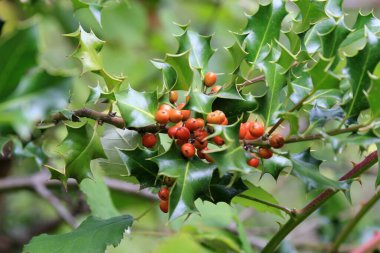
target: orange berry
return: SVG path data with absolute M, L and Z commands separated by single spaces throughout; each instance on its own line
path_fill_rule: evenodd
M 246 135 L 247 131 L 246 123 L 242 123 L 240 124 L 239 137 L 240 139 L 244 139 Z
M 273 153 L 271 150 L 267 148 L 262 147 L 260 148 L 259 149 L 258 154 L 261 158 L 265 159 L 268 159 L 272 157 Z
M 228 119 L 226 117 L 223 122 L 222 121 L 221 125 L 228 125 Z
M 257 138 L 261 137 L 264 133 L 265 132 L 264 125 L 262 123 L 256 122 L 252 122 L 249 127 L 249 131 L 252 136 L 252 137 Z
M 199 150 L 202 149 L 206 148 L 208 144 L 208 141 L 204 141 L 204 142 L 198 140 L 194 140 L 194 147 Z
M 224 143 L 224 141 L 222 137 L 218 136 L 217 136 L 213 138 L 214 143 L 219 146 L 222 146 Z
M 203 119 L 202 118 L 198 118 L 196 119 L 197 123 L 197 127 L 200 129 L 202 129 L 203 128 L 205 124 Z
M 142 142 L 143 146 L 148 147 L 146 148 L 150 148 L 154 146 L 155 146 L 156 142 L 157 142 L 157 138 L 154 134 L 150 133 L 145 133 L 147 134 L 144 134 L 142 138 Z
M 259 164 L 259 159 L 257 157 L 253 157 L 251 158 L 247 161 L 247 163 L 248 165 L 253 167 L 257 168 Z
M 271 147 L 276 148 L 280 148 L 284 146 L 284 142 L 285 142 L 284 138 L 280 135 L 279 134 L 275 134 L 270 137 L 269 142 L 271 146 Z
M 182 116 L 183 114 L 183 119 L 181 120 L 186 120 L 190 118 L 191 114 L 191 111 L 189 110 L 181 110 Z
M 158 123 L 163 124 L 165 124 L 169 122 L 169 112 L 166 110 L 158 110 L 155 115 L 155 119 Z
M 169 208 L 169 202 L 166 200 L 161 200 L 160 203 L 160 210 L 165 213 L 167 213 Z
M 169 199 L 169 197 L 170 191 L 168 187 L 162 187 L 158 193 L 158 195 L 161 200 L 165 200 L 165 201 Z
M 175 139 L 176 133 L 178 131 L 179 127 L 175 126 L 173 126 L 169 128 L 168 131 L 168 136 L 173 139 L 174 137 Z
M 188 118 L 190 119 L 187 119 L 185 123 L 185 127 L 189 129 L 192 132 L 196 130 L 197 128 L 198 130 L 197 120 L 193 118 Z
M 195 154 L 195 148 L 192 144 L 188 143 L 186 143 L 182 145 L 181 150 L 182 154 L 187 158 L 190 158 L 194 156 Z
M 205 74 L 204 81 L 205 86 L 209 87 L 213 86 L 216 82 L 217 80 L 217 76 L 216 74 L 212 72 L 209 72 Z
M 176 109 L 172 109 L 169 113 L 169 118 L 171 122 L 176 123 L 181 121 L 183 117 L 183 116 L 180 110 Z
M 223 123 L 226 118 L 224 113 L 222 111 L 218 110 L 217 110 L 210 113 L 208 113 L 206 120 L 208 123 L 213 124 L 219 124 Z
M 208 134 L 206 130 L 199 129 L 195 131 L 194 132 L 194 136 L 195 140 L 202 141 L 208 136 Z
M 159 110 L 165 110 L 169 112 L 169 111 L 173 109 L 170 105 L 166 104 L 162 104 L 159 108 Z
M 176 102 L 178 99 L 178 93 L 175 91 L 171 91 L 169 94 L 169 100 L 172 104 L 176 103 Z
M 190 132 L 188 128 L 184 127 L 180 127 L 179 129 L 178 127 L 177 133 L 176 131 L 175 137 L 180 140 L 187 141 L 190 137 Z

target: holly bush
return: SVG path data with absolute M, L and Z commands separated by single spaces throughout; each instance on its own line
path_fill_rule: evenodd
M 144 219 L 150 209 L 139 216 L 122 213 L 114 204 L 109 189 L 129 186 L 128 191 L 152 200 L 154 209 L 160 208 L 169 224 L 182 220 L 182 229 L 186 230 L 186 222 L 199 212 L 196 202 L 211 203 L 218 209 L 223 202 L 236 208 L 254 207 L 258 212 L 267 212 L 281 219 L 279 228 L 272 229 L 260 252 L 275 252 L 289 233 L 332 198 L 341 193 L 351 202 L 351 187 L 378 159 L 376 148 L 380 148 L 380 21 L 372 12 L 347 15 L 342 8 L 342 0 L 298 1 L 273 0 L 257 4 L 251 14 L 238 13 L 242 25 L 228 34 L 232 42 L 220 41 L 217 49 L 213 43 L 213 35 L 205 35 L 190 23 L 170 25 L 176 30 L 176 44 L 166 54 L 160 53 L 150 62 L 155 68 L 151 77 L 139 69 L 139 54 L 151 45 L 138 41 L 144 49 L 130 51 L 133 67 L 117 75 L 109 66 L 120 69 L 118 51 L 106 54 L 107 44 L 115 43 L 115 38 L 126 35 L 113 31 L 109 37 L 102 15 L 109 8 L 130 9 L 124 19 L 133 19 L 134 2 L 72 0 L 71 3 L 51 4 L 42 2 L 20 3 L 27 18 L 0 38 L 0 141 L 2 164 L 14 157 L 28 158 L 33 165 L 43 170 L 30 178 L 30 187 L 54 206 L 56 211 L 74 229 L 64 233 L 36 236 L 24 246 L 23 252 L 104 252 L 109 245 L 117 246 L 126 233 L 133 237 L 135 224 Z M 236 227 L 226 231 L 213 232 L 188 228 L 189 232 L 177 238 L 179 242 L 197 241 L 188 252 L 253 252 L 242 221 L 235 216 Z M 280 204 L 266 189 L 252 178 L 256 175 L 259 179 L 270 176 L 273 180 L 266 183 L 275 185 L 282 178 L 291 176 L 303 183 L 305 188 L 309 203 L 300 208 L 290 208 Z M 63 186 L 69 194 L 78 184 L 91 213 L 79 226 L 72 213 L 51 191 L 48 185 Z M 358 222 L 374 205 L 380 196 L 378 191 L 345 226 L 341 225 L 330 238 L 332 243 L 321 252 L 336 252 Z M 79 25 L 71 20 L 81 19 L 80 15 L 65 20 L 63 9 L 67 4 L 77 13 L 85 10 L 96 29 L 92 30 L 87 21 Z M 40 37 L 41 31 L 57 32 L 47 20 L 60 23 L 68 32 L 54 41 L 45 34 L 45 42 Z M 147 2 L 145 7 L 149 14 L 149 28 L 157 27 L 157 2 Z M 326 159 L 342 169 L 343 176 L 339 177 L 319 170 Z M 361 156 L 361 161 L 350 166 L 338 160 L 345 156 Z M 141 85 L 135 86 L 127 76 L 139 72 Z M 159 36 L 159 32 L 150 30 L 157 41 L 167 39 L 167 34 Z M 375 182 L 374 189 L 380 184 L 380 173 L 378 169 Z M 224 56 L 215 60 L 215 54 L 224 50 Z M 68 59 L 63 55 L 75 46 Z M 46 168 L 50 171 L 51 180 L 47 181 Z M 42 30 L 40 18 L 46 21 Z

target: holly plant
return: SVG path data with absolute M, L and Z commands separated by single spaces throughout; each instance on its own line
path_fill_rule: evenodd
M 195 201 L 199 200 L 216 204 L 222 202 L 235 206 L 255 207 L 259 211 L 268 211 L 286 218 L 260 252 L 274 252 L 288 234 L 337 193 L 342 191 L 350 202 L 350 185 L 379 160 L 376 147 L 380 147 L 380 22 L 372 13 L 360 13 L 348 26 L 341 0 L 297 1 L 272 0 L 266 3 L 261 3 L 254 14 L 245 16 L 245 25 L 230 34 L 236 41 L 218 48 L 213 47 L 213 35 L 201 35 L 190 23 L 176 26 L 177 49 L 151 61 L 157 72 L 154 90 L 137 89 L 128 79 L 128 73 L 114 74 L 107 71 L 107 62 L 102 60 L 103 48 L 107 42 L 95 32 L 79 25 L 76 31 L 65 34 L 62 39 L 77 46 L 71 55 L 82 67 L 81 73 L 75 72 L 61 73 L 36 65 L 37 52 L 35 23 L 29 22 L 12 35 L 0 39 L 0 133 L 1 154 L 28 149 L 32 157 L 44 157 L 35 162 L 50 171 L 51 179 L 58 179 L 69 192 L 75 181 L 84 193 L 92 214 L 73 230 L 64 234 L 36 236 L 24 246 L 24 252 L 104 252 L 108 245 L 116 246 L 128 230 L 133 236 L 133 228 L 137 220 L 145 218 L 122 214 L 113 205 L 102 175 L 136 184 L 134 191 L 148 194 L 169 222 L 199 214 Z M 302 208 L 296 209 L 282 206 L 269 193 L 249 180 L 253 174 L 273 177 L 273 184 L 282 177 L 295 177 L 303 183 L 307 191 L 320 193 Z M 350 146 L 357 146 L 365 156 L 362 161 L 345 168 L 346 174 L 337 179 L 319 171 L 325 155 L 339 158 Z M 380 197 L 378 192 L 363 208 L 328 250 L 335 253 L 357 222 Z M 88 8 L 100 24 L 102 11 L 107 1 L 90 1 L 72 0 L 76 9 Z M 231 68 L 220 70 L 213 66 L 212 59 L 217 50 L 224 50 L 230 56 Z M 87 76 L 99 81 L 90 85 L 87 92 L 80 94 L 72 79 Z M 62 134 L 55 145 L 44 146 L 44 136 L 59 128 Z M 71 102 L 73 97 L 86 95 L 83 107 Z M 375 176 L 377 188 L 380 183 L 380 170 Z M 20 41 L 30 43 L 27 48 L 19 46 Z M 13 68 L 18 74 L 5 74 Z M 95 168 L 102 168 L 103 174 L 96 172 Z M 99 200 L 102 195 L 108 202 Z

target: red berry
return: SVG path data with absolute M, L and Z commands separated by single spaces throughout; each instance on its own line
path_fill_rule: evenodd
M 240 139 L 244 139 L 246 135 L 247 131 L 246 123 L 242 123 L 240 124 L 239 137 Z
M 226 117 L 223 122 L 222 121 L 221 125 L 228 125 L 228 119 Z
M 252 137 L 257 138 L 261 137 L 264 133 L 265 132 L 264 127 L 265 126 L 261 123 L 257 122 L 252 122 L 249 127 L 249 131 L 252 136 Z
M 213 138 L 214 143 L 219 146 L 222 146 L 224 143 L 224 141 L 222 137 L 218 136 L 217 136 Z
M 190 118 L 191 114 L 191 111 L 189 110 L 181 110 L 182 116 L 183 114 L 183 119 L 181 120 L 186 120 Z
M 165 124 L 169 122 L 169 112 L 166 110 L 158 110 L 155 115 L 155 119 L 158 123 L 163 124 Z
M 225 114 L 221 111 L 219 110 L 217 110 L 212 112 L 207 115 L 206 121 L 211 124 L 219 124 L 223 123 L 226 118 Z
M 169 187 L 173 186 L 175 181 L 175 179 L 170 177 L 164 176 L 164 184 Z
M 196 119 L 197 123 L 197 127 L 201 129 L 202 128 L 203 128 L 205 124 L 203 119 L 199 118 Z
M 199 150 L 199 149 L 203 149 L 207 147 L 208 143 L 208 141 L 200 142 L 202 141 L 196 140 L 195 140 L 193 145 L 194 145 L 195 148 Z
M 169 112 L 171 112 L 169 111 L 173 109 L 170 105 L 166 104 L 162 104 L 159 108 L 159 110 L 165 110 Z
M 159 198 L 162 200 L 168 200 L 169 198 L 170 191 L 168 187 L 162 187 L 158 193 Z
M 175 137 L 180 140 L 187 141 L 190 137 L 190 132 L 188 128 L 184 127 L 179 127 L 177 131 Z
M 174 137 L 175 139 L 176 133 L 178 131 L 179 127 L 175 126 L 171 126 L 173 127 L 169 127 L 168 132 L 168 136 L 173 139 Z
M 181 146 L 186 143 L 188 142 L 183 140 L 178 139 L 177 141 L 176 139 L 176 144 L 179 146 Z
M 188 118 L 190 119 L 186 120 L 185 125 L 185 127 L 189 129 L 192 132 L 196 130 L 197 128 L 198 130 L 198 127 L 197 120 L 193 118 Z
M 202 149 L 198 149 L 197 152 L 197 154 L 200 159 L 205 159 L 206 158 L 204 153 L 202 152 L 209 149 L 206 147 Z
M 157 142 L 157 138 L 154 134 L 150 133 L 145 133 L 147 134 L 144 134 L 142 138 L 142 142 L 143 146 L 148 147 L 146 148 L 150 148 L 153 147 L 156 143 Z
M 180 110 L 176 109 L 172 109 L 169 113 L 169 117 L 171 122 L 176 123 L 181 121 L 183 117 L 183 116 Z
M 194 136 L 195 140 L 202 141 L 208 136 L 208 134 L 206 130 L 199 129 L 195 131 L 194 132 Z
M 169 202 L 164 200 L 160 200 L 160 210 L 165 213 L 167 213 L 169 208 Z
M 216 83 L 217 79 L 217 75 L 216 74 L 212 72 L 208 72 L 207 74 L 206 72 L 204 79 L 204 83 L 207 87 L 211 87 L 212 86 Z
M 194 156 L 195 154 L 195 148 L 192 144 L 188 143 L 186 143 L 182 145 L 181 150 L 182 154 L 187 158 L 190 158 Z
M 169 95 L 169 101 L 174 104 L 178 99 L 178 93 L 175 91 L 171 91 Z
M 284 146 L 284 142 L 285 142 L 284 138 L 281 135 L 275 134 L 270 137 L 269 142 L 271 146 L 271 147 L 276 148 L 280 148 Z
M 215 86 L 212 88 L 211 89 L 211 94 L 214 94 L 219 92 L 222 87 L 223 86 L 217 86 L 219 85 Z
M 253 157 L 251 158 L 247 161 L 247 163 L 248 165 L 253 167 L 257 168 L 259 164 L 259 159 L 257 157 Z
M 262 147 L 260 148 L 259 149 L 258 154 L 261 158 L 266 159 L 267 159 L 271 158 L 273 154 L 271 150 L 267 148 Z

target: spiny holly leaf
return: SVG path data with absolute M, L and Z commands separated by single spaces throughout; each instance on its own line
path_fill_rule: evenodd
M 23 253 L 49 253 L 53 252 L 58 253 L 70 253 L 74 252 L 91 253 L 98 253 L 105 252 L 108 245 L 117 246 L 123 237 L 125 230 L 131 227 L 134 219 L 129 215 L 124 215 L 122 216 L 115 217 L 108 219 L 102 219 L 90 216 L 76 229 L 69 233 L 58 235 L 48 235 L 44 234 L 33 238 L 23 249 Z
M 174 90 L 188 90 L 192 83 L 193 79 L 193 71 L 190 66 L 189 58 L 190 54 L 190 50 L 189 50 L 179 54 L 167 54 L 164 62 L 165 62 L 171 66 L 175 71 L 177 76 L 175 85 L 171 88 Z
M 328 0 L 325 7 L 326 14 L 330 16 L 330 17 L 339 18 L 343 16 L 344 14 L 342 8 L 342 6 L 343 0 Z
M 369 104 L 372 114 L 372 118 L 375 119 L 380 117 L 380 101 L 379 97 L 380 91 L 380 77 L 379 77 L 375 75 L 371 75 L 371 85 L 367 93 L 367 96 Z
M 97 131 L 93 127 L 88 124 L 84 124 L 77 128 L 66 126 L 67 132 L 68 132 L 66 137 L 63 141 L 58 147 L 56 151 L 64 158 L 66 164 L 64 170 L 62 174 L 64 179 L 73 178 L 77 179 L 80 183 L 84 178 L 92 176 L 90 165 L 91 160 L 99 158 L 107 158 L 102 147 Z
M 299 8 L 300 12 L 296 18 L 295 18 L 292 30 L 293 30 L 298 33 L 302 33 L 308 30 L 310 26 L 327 17 L 324 10 L 326 2 L 325 1 L 311 0 L 299 0 L 294 2 Z
M 79 9 L 86 8 L 88 8 L 93 16 L 96 20 L 99 25 L 102 26 L 101 23 L 101 12 L 103 8 L 103 6 L 101 2 L 104 2 L 104 0 L 102 1 L 98 1 L 90 2 L 82 0 L 71 0 L 75 11 Z
M 240 178 L 234 181 L 232 185 L 229 185 L 233 179 L 233 174 L 229 173 L 224 175 L 220 177 L 218 170 L 215 170 L 210 184 L 210 191 L 205 193 L 200 197 L 202 200 L 206 200 L 214 203 L 223 202 L 227 203 L 231 203 L 232 198 L 239 194 L 247 189 L 246 185 L 243 182 Z
M 286 83 L 286 76 L 283 74 L 284 70 L 281 66 L 275 63 L 269 62 L 275 60 L 275 52 L 272 50 L 270 54 L 264 62 L 263 61 L 262 67 L 265 77 L 265 81 L 267 86 L 267 90 L 266 94 L 262 97 L 257 99 L 259 104 L 258 112 L 262 114 L 265 119 L 265 125 L 268 126 L 273 123 L 274 119 L 274 114 L 279 108 L 281 104 L 280 98 L 280 94 L 282 89 Z
M 206 114 L 212 111 L 212 105 L 216 97 L 214 96 L 207 95 L 202 92 L 195 90 L 190 90 L 189 95 L 190 98 L 185 108 L 183 109 L 187 109 L 204 114 Z
M 313 90 L 330 89 L 339 89 L 340 80 L 339 79 L 336 75 L 332 73 L 329 69 L 332 63 L 332 59 L 325 59 L 321 54 L 320 57 L 316 64 L 308 70 L 310 74 L 313 84 Z
M 344 40 L 350 32 L 350 31 L 346 26 L 344 22 L 344 17 L 342 17 L 337 21 L 332 20 L 333 24 L 333 29 L 329 32 L 320 35 L 321 44 L 322 48 L 322 53 L 324 57 L 329 58 L 336 56 L 338 52 L 339 47 Z M 337 62 L 339 58 L 340 57 L 335 57 L 335 62 Z
M 209 187 L 213 172 L 216 167 L 214 164 L 209 164 L 202 162 L 199 158 L 194 157 L 190 160 L 184 158 L 179 149 L 173 142 L 169 150 L 158 156 L 150 159 L 157 164 L 159 168 L 159 174 L 171 177 L 176 178 L 176 182 L 170 193 L 169 208 L 169 212 L 170 220 L 175 219 L 185 214 L 197 211 L 194 202 L 200 195 L 209 190 Z
M 233 203 L 242 205 L 246 207 L 252 207 L 256 209 L 257 211 L 262 212 L 267 212 L 278 216 L 282 218 L 283 218 L 283 214 L 279 209 L 254 201 L 244 198 L 243 198 L 238 195 L 232 199 Z M 241 193 L 241 195 L 243 195 L 261 200 L 267 202 L 274 204 L 278 204 L 278 201 L 269 193 L 262 188 L 258 186 L 256 186 L 251 183 L 247 181 L 244 181 L 245 185 L 249 187 L 248 188 L 247 190 Z
M 337 106 L 330 108 L 325 108 L 321 107 L 316 104 L 315 104 L 311 110 L 309 111 L 310 117 L 310 122 L 312 122 L 315 126 L 319 126 L 320 127 L 324 126 L 326 122 L 332 120 L 332 119 L 341 120 L 343 119 L 345 114 L 344 113 L 343 109 L 341 107 Z
M 295 135 L 298 133 L 299 127 L 299 117 L 298 113 L 294 112 L 286 112 L 279 115 L 284 119 L 284 121 L 289 123 L 290 131 L 290 135 Z
M 244 50 L 238 42 L 235 42 L 232 46 L 224 48 L 230 53 L 234 63 L 233 72 L 237 70 L 240 66 L 242 62 L 246 57 L 248 53 L 245 51 Z
M 168 64 L 159 60 L 151 60 L 152 63 L 156 68 L 161 70 L 163 78 L 164 90 L 168 91 L 172 90 L 175 86 L 177 79 L 177 74 L 175 70 Z
M 125 129 L 120 129 L 110 125 L 105 125 L 105 130 L 101 139 L 102 145 L 108 159 L 100 159 L 99 164 L 103 169 L 106 174 L 112 176 L 123 176 L 127 175 L 127 170 L 126 172 L 125 166 L 119 155 L 118 149 L 135 149 L 141 141 L 141 136 L 138 132 Z
M 157 91 L 153 92 L 139 92 L 130 87 L 126 90 L 120 91 L 115 94 L 116 99 L 118 108 L 120 109 L 121 115 L 125 122 L 126 127 L 142 127 L 156 123 L 155 118 L 155 114 L 157 110 Z
M 193 68 L 201 69 L 203 73 L 207 72 L 208 66 L 208 62 L 216 50 L 211 47 L 210 43 L 212 36 L 202 36 L 195 32 L 188 30 L 187 26 L 183 26 L 184 32 L 180 35 L 176 36 L 179 44 L 179 48 L 178 49 L 177 54 L 180 54 L 190 50 L 190 63 Z
M 222 137 L 225 143 L 225 145 L 221 148 L 212 149 L 207 152 L 212 158 L 217 165 L 221 176 L 229 172 L 238 172 L 247 173 L 251 172 L 252 168 L 248 166 L 246 160 L 247 160 L 245 151 L 242 147 L 239 142 L 239 133 L 240 125 L 242 118 L 233 124 L 225 126 L 219 125 L 213 125 L 214 130 L 213 134 L 208 136 L 209 139 L 218 136 Z
M 305 183 L 308 191 L 315 189 L 324 189 L 328 188 L 336 190 L 340 189 L 341 190 L 349 190 L 349 184 L 345 181 L 336 181 L 328 178 L 319 173 L 319 167 L 322 161 L 315 159 L 311 154 L 310 149 L 306 150 L 306 151 L 292 155 L 291 154 L 291 159 L 293 166 L 291 174 L 297 177 Z
M 307 52 L 311 55 L 315 54 L 316 52 L 322 48 L 322 44 L 321 37 L 329 34 L 333 32 L 335 28 L 336 24 L 334 20 L 332 19 L 326 19 L 321 21 L 316 24 L 309 30 L 307 32 L 303 41 Z
M 292 163 L 291 162 L 288 158 L 275 154 L 269 159 L 262 159 L 262 164 L 261 168 L 263 174 L 268 173 L 273 176 L 273 178 L 277 180 L 281 172 L 286 168 L 292 167 Z
M 116 100 L 114 93 L 115 92 L 108 92 L 102 88 L 98 83 L 97 86 L 93 87 L 89 87 L 90 89 L 90 93 L 88 98 L 87 99 L 86 103 L 96 103 L 101 99 L 114 100 L 112 101 Z
M 91 210 L 92 215 L 99 218 L 106 219 L 120 215 L 120 214 L 115 207 L 113 203 L 111 198 L 109 189 L 100 175 L 96 174 L 93 179 L 85 178 L 80 184 L 80 189 L 84 194 L 86 198 L 86 201 L 89 206 Z
M 140 189 L 156 186 L 156 182 L 158 170 L 157 164 L 147 159 L 158 155 L 158 150 L 151 150 L 146 148 L 142 149 L 137 147 L 134 149 L 118 149 L 119 155 L 123 163 L 128 171 L 128 176 L 132 176 L 136 177 L 140 184 Z
M 63 109 L 67 104 L 67 100 L 72 82 L 71 78 L 59 76 L 53 76 L 40 69 L 35 69 L 24 75 L 19 84 L 15 85 L 14 90 L 5 96 L 0 97 L 0 108 L 1 120 L 0 127 L 12 127 L 21 137 L 26 139 L 30 137 L 31 132 L 34 127 L 36 122 L 46 117 L 54 111 Z M 4 134 L 6 131 L 1 130 Z M 1 86 L 6 86 L 5 82 L 4 85 L 0 85 Z
M 380 60 L 380 39 L 376 35 L 366 28 L 366 33 L 367 43 L 365 47 L 354 57 L 347 58 L 347 66 L 348 80 L 351 86 L 352 92 L 352 100 L 349 105 L 346 106 L 347 117 L 357 116 L 361 110 L 368 108 L 368 102 L 365 96 L 363 96 L 363 92 L 369 88 L 370 84 L 370 78 L 368 74 L 373 72 L 376 66 Z
M 291 67 L 296 60 L 296 56 L 291 53 L 283 44 L 276 40 L 275 41 L 278 46 L 279 54 L 279 56 L 274 62 L 281 66 L 283 69 L 283 73 L 286 73 Z
M 38 32 L 35 26 L 30 26 L 16 31 L 14 35 L 10 37 L 1 37 L 0 42 L 0 53 L 1 57 L 0 66 L 0 101 L 3 100 L 13 92 L 17 87 L 21 79 L 29 69 L 36 65 L 36 58 L 38 51 Z
M 244 30 L 244 34 L 246 35 L 243 45 L 245 45 L 245 50 L 248 54 L 247 59 L 251 64 L 255 65 L 263 59 L 268 54 L 270 50 L 268 45 L 272 43 L 274 39 L 278 39 L 279 35 L 280 35 L 281 23 L 283 19 L 287 13 L 284 1 L 280 0 L 273 0 L 272 3 L 266 6 L 260 6 L 258 12 L 252 16 L 248 16 L 248 21 L 247 25 Z

